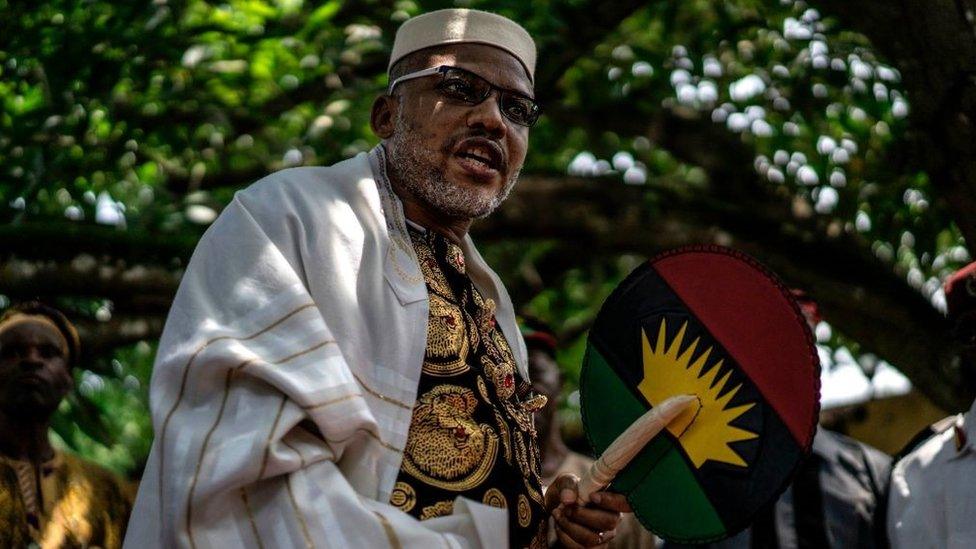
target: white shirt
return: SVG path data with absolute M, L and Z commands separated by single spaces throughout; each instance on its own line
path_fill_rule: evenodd
M 186 270 L 162 335 L 153 374 L 150 403 L 156 435 L 126 537 L 126 547 L 425 547 L 502 547 L 508 542 L 505 512 L 459 497 L 453 515 L 420 522 L 388 504 L 406 441 L 425 350 L 428 313 L 427 289 L 408 236 L 401 204 L 390 187 L 382 147 L 327 168 L 299 168 L 280 171 L 239 192 L 200 241 Z M 513 350 L 520 373 L 527 379 L 526 354 L 507 292 L 467 237 L 461 245 L 472 282 L 497 304 L 496 319 Z
M 959 415 L 953 427 L 933 436 L 897 463 L 892 472 L 887 528 L 892 548 L 919 548 L 976 549 L 976 443 L 976 400 L 971 408 L 967 413 Z

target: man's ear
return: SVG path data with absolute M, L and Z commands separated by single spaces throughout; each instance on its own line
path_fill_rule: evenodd
M 374 100 L 371 110 L 370 123 L 373 133 L 382 139 L 386 139 L 393 135 L 397 111 L 399 104 L 397 98 L 391 95 L 381 95 Z

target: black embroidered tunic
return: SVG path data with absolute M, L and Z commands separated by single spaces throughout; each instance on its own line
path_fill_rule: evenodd
M 508 510 L 511 547 L 546 547 L 546 523 L 543 505 L 539 450 L 531 414 L 545 403 L 545 397 L 530 397 L 530 385 L 518 374 L 510 347 L 495 322 L 493 300 L 482 297 L 466 274 L 462 249 L 445 237 L 432 231 L 423 232 L 411 226 L 409 231 L 428 289 L 430 306 L 426 354 L 401 469 L 390 503 L 422 520 L 452 514 L 454 498 L 459 496 Z

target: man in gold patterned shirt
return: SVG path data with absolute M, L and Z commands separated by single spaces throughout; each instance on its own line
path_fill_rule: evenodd
M 496 325 L 494 301 L 484 297 L 466 273 L 461 244 L 473 220 L 489 215 L 506 197 L 516 181 L 526 154 L 529 129 L 541 111 L 533 97 L 534 46 L 523 29 L 507 19 L 482 12 L 446 10 L 411 19 L 400 28 L 391 61 L 389 93 L 375 101 L 371 126 L 383 140 L 390 182 L 403 204 L 412 243 L 428 289 L 429 307 L 427 348 L 402 467 L 391 502 L 422 520 L 451 513 L 453 499 L 459 495 L 508 510 L 511 547 L 546 547 L 549 522 L 543 493 L 540 453 L 532 414 L 546 404 L 546 396 L 533 395 L 531 384 L 518 373 L 510 346 Z M 608 493 L 606 509 L 562 507 L 555 513 L 560 542 L 572 546 L 599 545 L 610 538 L 626 502 Z M 430 45 L 429 30 L 449 26 L 458 12 L 467 14 L 467 22 L 496 28 L 495 36 L 515 35 L 520 38 L 483 43 L 482 37 Z M 568 476 L 560 482 L 571 489 L 572 481 Z
M 0 320 L 0 547 L 27 547 L 33 545 L 48 549 L 67 547 L 120 548 L 131 504 L 128 493 L 121 481 L 110 472 L 70 454 L 57 451 L 51 446 L 48 436 L 50 417 L 72 386 L 71 366 L 79 351 L 78 337 L 72 325 L 59 311 L 38 303 L 28 303 L 9 310 Z
M 493 300 L 485 299 L 467 277 L 461 249 L 446 236 L 418 226 L 410 226 L 410 236 L 428 287 L 430 305 L 427 350 L 401 471 L 391 501 L 401 509 L 423 520 L 452 513 L 454 498 L 459 495 L 509 511 L 509 537 L 513 547 L 544 547 L 547 524 L 540 478 L 538 447 L 531 416 L 534 409 L 545 404 L 544 397 L 530 396 L 530 385 L 517 374 L 514 358 L 504 338 L 495 325 Z

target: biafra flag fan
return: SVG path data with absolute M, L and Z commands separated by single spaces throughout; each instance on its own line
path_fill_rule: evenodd
M 783 492 L 803 457 L 810 451 L 819 412 L 819 362 L 812 335 L 794 298 L 775 276 L 747 255 L 724 247 L 689 247 L 663 254 L 638 267 L 606 300 L 591 330 L 581 376 L 581 405 L 585 431 L 595 454 L 599 456 L 616 437 L 645 412 L 672 396 L 689 393 L 699 397 L 618 474 L 610 489 L 626 494 L 640 522 L 663 538 L 675 542 L 706 542 L 728 537 L 749 525 L 757 512 Z

